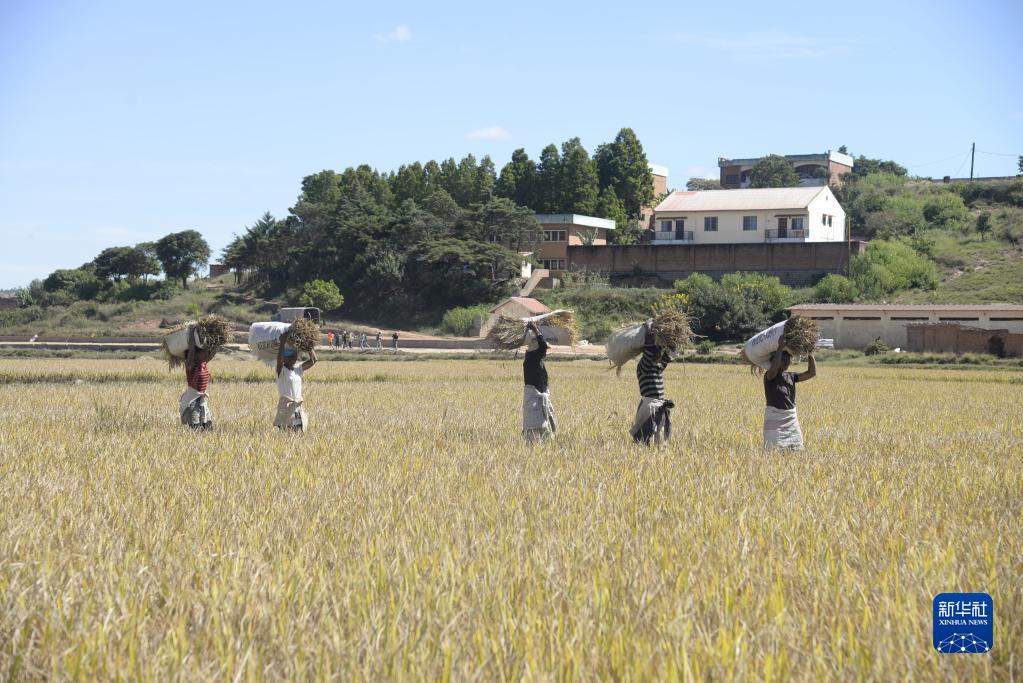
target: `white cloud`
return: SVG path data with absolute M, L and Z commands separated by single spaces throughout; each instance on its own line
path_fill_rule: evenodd
M 466 134 L 466 139 L 477 140 L 508 140 L 512 135 L 505 129 L 499 126 L 489 126 L 472 131 Z
M 409 42 L 412 38 L 412 33 L 410 28 L 405 25 L 398 25 L 390 32 L 386 34 L 378 34 L 374 37 L 381 42 Z
M 770 30 L 762 31 L 727 33 L 698 33 L 680 32 L 672 36 L 675 41 L 689 45 L 710 50 L 727 52 L 737 61 L 776 59 L 798 59 L 815 58 L 845 50 L 846 45 L 834 39 L 820 39 L 783 31 Z

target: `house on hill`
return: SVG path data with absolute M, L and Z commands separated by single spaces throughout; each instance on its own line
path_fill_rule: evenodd
M 852 171 L 855 162 L 851 155 L 828 150 L 822 154 L 801 154 L 783 156 L 789 162 L 800 177 L 801 186 L 842 185 L 841 176 Z M 719 157 L 720 181 L 721 187 L 725 189 L 741 189 L 750 187 L 752 169 L 761 158 L 728 159 Z
M 845 212 L 828 186 L 815 187 L 746 189 L 737 190 L 675 191 L 655 208 L 652 244 L 732 244 L 778 242 L 804 243 L 809 242 L 835 242 L 845 240 Z

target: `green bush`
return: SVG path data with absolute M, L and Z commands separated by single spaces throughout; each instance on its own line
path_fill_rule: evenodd
M 859 290 L 853 281 L 839 274 L 829 274 L 817 282 L 814 288 L 814 301 L 821 303 L 848 303 L 854 301 L 859 294 Z
M 968 226 L 969 212 L 962 198 L 957 194 L 945 190 L 925 200 L 923 207 L 923 214 L 925 219 L 931 227 L 960 229 Z
M 602 341 L 623 324 L 648 319 L 666 291 L 654 288 L 624 288 L 585 287 L 568 289 L 538 290 L 533 295 L 552 309 L 571 309 L 576 317 L 581 337 L 592 342 Z
M 711 353 L 715 350 L 716 346 L 711 340 L 703 340 L 696 344 L 696 352 L 701 355 L 706 355 Z
M 325 312 L 336 310 L 343 305 L 344 299 L 337 286 L 333 281 L 325 281 L 318 278 L 304 284 L 302 295 L 299 298 L 299 305 L 316 307 Z
M 748 303 L 759 308 L 762 313 L 771 321 L 777 321 L 783 318 L 784 309 L 792 303 L 793 293 L 789 287 L 781 283 L 778 277 L 766 275 L 759 273 L 744 273 L 740 272 L 726 274 L 722 278 L 720 283 L 722 287 L 731 290 L 740 296 Z
M 469 336 L 470 330 L 473 320 L 476 315 L 481 315 L 485 321 L 489 312 L 489 306 L 485 305 L 470 307 L 456 307 L 445 312 L 442 318 L 441 325 L 442 331 L 449 335 L 460 336 Z
M 764 311 L 762 305 L 755 300 L 745 298 L 732 288 L 716 283 L 708 276 L 701 274 L 693 274 L 685 279 L 674 282 L 676 291 L 686 296 L 688 303 L 687 310 L 690 316 L 693 330 L 696 334 L 716 342 L 741 340 L 768 326 L 770 319 Z
M 918 253 L 906 243 L 895 241 L 874 240 L 869 243 L 865 252 L 854 257 L 851 264 L 852 279 L 863 296 L 873 299 L 881 299 L 909 288 L 934 289 L 938 281 L 937 269 L 934 263 Z
M 884 354 L 889 352 L 893 349 L 879 337 L 878 337 L 866 345 L 863 352 L 865 355 L 870 356 Z

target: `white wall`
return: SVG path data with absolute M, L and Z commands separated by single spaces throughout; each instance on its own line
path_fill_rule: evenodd
M 808 207 L 809 213 L 809 241 L 843 241 L 845 237 L 845 223 L 846 217 L 845 212 L 829 188 L 818 194 L 810 203 Z M 824 225 L 821 218 L 826 215 L 833 217 L 830 226 Z
M 707 212 L 659 212 L 656 216 L 655 230 L 662 231 L 661 220 L 676 220 L 680 217 L 685 217 L 685 231 L 692 231 L 694 244 L 764 243 L 766 229 L 776 230 L 778 226 L 777 213 L 797 214 L 798 210 L 781 212 L 773 211 L 729 211 Z M 704 218 L 708 216 L 718 216 L 718 230 L 714 232 L 704 231 Z M 743 231 L 743 216 L 757 216 L 757 229 L 753 231 Z M 810 215 L 804 215 L 804 226 L 808 226 Z M 820 222 L 820 215 L 816 218 Z

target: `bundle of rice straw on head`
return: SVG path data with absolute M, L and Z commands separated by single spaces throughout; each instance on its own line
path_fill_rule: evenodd
M 800 316 L 793 316 L 786 321 L 784 330 L 785 346 L 792 354 L 803 356 L 811 353 L 815 350 L 819 337 L 819 327 L 816 321 Z
M 501 315 L 488 334 L 489 338 L 494 342 L 497 348 L 506 349 L 515 349 L 526 343 L 526 324 L 531 321 L 545 327 L 558 327 L 567 331 L 569 338 L 569 344 L 574 344 L 578 337 L 578 332 L 572 311 L 564 310 L 557 310 L 553 312 L 527 318 L 517 318 Z
M 677 352 L 681 351 L 692 343 L 694 335 L 690 326 L 688 317 L 682 312 L 676 309 L 668 309 L 654 317 L 651 329 L 654 335 L 655 343 L 659 346 L 666 347 Z
M 292 323 L 288 330 L 288 344 L 300 352 L 310 352 L 320 341 L 321 334 L 319 328 L 309 319 L 301 318 Z
M 195 322 L 187 322 L 179 326 L 166 335 L 162 343 L 162 347 L 170 369 L 181 366 L 184 362 L 184 354 L 181 349 L 186 347 L 188 335 L 193 335 L 198 346 L 209 351 L 211 359 L 231 338 L 231 328 L 227 320 L 218 315 L 208 315 Z M 174 336 L 178 354 L 171 352 L 170 340 Z M 182 332 L 186 333 L 184 337 L 180 336 Z
M 230 341 L 232 334 L 230 325 L 226 319 L 218 315 L 208 315 L 198 320 L 195 326 L 199 342 L 203 348 L 209 350 L 212 356 Z

